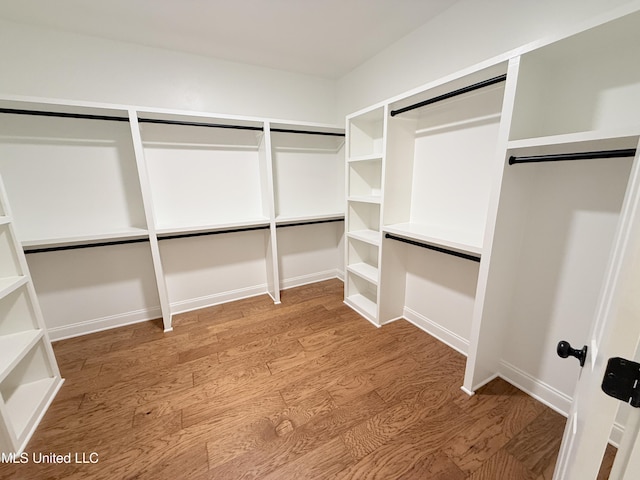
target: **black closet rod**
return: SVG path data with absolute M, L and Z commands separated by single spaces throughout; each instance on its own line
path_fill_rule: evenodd
M 506 80 L 507 75 L 503 74 L 459 89 L 417 103 L 412 105 L 391 111 L 390 114 L 392 117 L 405 112 L 448 99 L 457 96 L 479 89 L 502 82 Z
M 73 113 L 18 109 L 0 108 L 0 113 L 65 118 L 86 119 L 128 122 L 130 118 L 126 117 Z M 148 123 L 174 125 L 234 129 L 257 131 L 264 131 L 263 127 L 258 126 L 235 125 L 210 123 L 202 122 L 192 122 L 173 120 L 142 118 L 138 118 L 139 123 Z M 345 133 L 287 129 L 281 128 L 271 128 L 271 132 L 333 136 L 344 137 Z
M 117 245 L 149 242 L 149 238 L 141 238 L 139 239 L 117 240 L 94 243 L 80 244 L 53 247 L 31 248 L 28 247 L 24 248 L 24 253 L 27 254 L 48 252 L 69 250 Z
M 282 228 L 299 226 L 308 225 L 321 224 L 328 223 L 343 222 L 345 218 L 338 218 L 334 219 L 320 220 L 313 221 L 297 222 L 278 224 L 277 223 L 276 228 Z
M 305 130 L 299 130 L 279 128 L 270 128 L 271 132 L 285 133 L 302 134 L 330 136 L 344 137 L 346 133 L 332 132 L 313 131 Z
M 508 161 L 509 165 L 524 163 L 529 163 L 553 161 L 582 160 L 609 158 L 619 158 L 632 157 L 636 155 L 636 149 L 620 149 L 616 150 L 584 152 L 555 154 L 531 156 L 511 156 Z
M 261 225 L 263 226 L 242 227 L 233 229 L 217 230 L 212 231 L 198 232 L 178 234 L 167 234 L 162 236 L 158 236 L 159 241 L 165 240 L 196 237 L 212 235 L 243 232 L 268 229 L 271 227 L 268 225 Z
M 165 124 L 170 125 L 193 126 L 202 127 L 217 128 L 234 129 L 258 131 L 263 131 L 263 127 L 253 126 L 238 125 L 220 124 L 201 122 L 191 122 L 174 120 L 158 119 L 142 118 L 138 118 L 138 122 L 142 123 Z
M 386 233 L 384 237 L 390 239 L 432 250 L 465 259 L 477 262 L 480 262 L 480 257 L 436 246 L 412 240 Z
M 26 115 L 50 117 L 71 118 L 80 119 L 103 120 L 111 121 L 128 122 L 130 118 L 126 117 L 122 117 L 102 115 L 83 114 L 75 113 L 55 112 L 32 110 L 18 109 L 0 108 L 0 113 Z

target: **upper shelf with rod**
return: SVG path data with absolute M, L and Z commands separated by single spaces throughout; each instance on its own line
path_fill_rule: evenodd
M 131 138 L 127 112 L 116 109 L 54 105 L 20 104 L 16 102 L 0 102 L 0 121 L 2 133 L 0 137 L 0 167 L 13 208 L 15 225 L 19 238 L 29 247 L 64 245 L 87 242 L 111 241 L 146 237 L 147 231 Z
M 637 60 L 640 31 L 637 27 L 640 17 L 640 12 L 626 16 L 524 54 L 520 58 L 518 85 L 515 98 L 512 124 L 509 137 L 512 141 L 571 134 L 612 132 L 618 130 L 622 132 L 630 128 L 640 129 L 640 117 L 637 112 L 640 101 L 640 64 Z
M 420 91 L 397 100 L 393 100 L 390 104 L 389 113 L 391 117 L 406 118 L 417 118 L 425 114 L 424 110 L 433 105 L 438 107 L 462 100 L 472 95 L 495 85 L 499 87 L 506 81 L 507 62 L 501 62 L 490 66 L 467 72 L 463 72 L 451 78 L 446 78 L 436 83 L 424 86 Z
M 277 224 L 300 223 L 344 217 L 344 154 L 345 130 L 311 124 L 293 125 L 274 123 L 269 125 L 274 196 L 275 218 Z
M 628 128 L 615 131 L 604 131 L 584 132 L 512 141 L 508 143 L 507 157 L 510 164 L 549 161 L 577 160 L 590 158 L 621 157 L 634 156 L 640 137 L 640 128 Z
M 501 115 L 506 82 L 507 63 L 503 62 L 462 74 L 391 104 L 388 126 L 383 214 L 383 230 L 419 242 L 424 242 L 468 254 L 477 255 L 482 254 L 484 233 L 499 135 Z

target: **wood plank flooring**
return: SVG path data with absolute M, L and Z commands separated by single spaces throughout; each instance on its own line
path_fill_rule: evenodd
M 54 349 L 66 382 L 25 451 L 33 452 L 80 455 L 97 453 L 98 463 L 24 464 L 0 464 L 0 479 L 260 479 L 264 480 L 311 479 L 469 479 L 550 480 L 566 419 L 503 381 L 495 380 L 469 398 L 460 390 L 466 358 L 403 320 L 376 329 L 343 304 L 343 283 L 334 280 L 283 291 L 281 305 L 276 305 L 265 295 L 177 316 L 173 333 L 163 334 L 160 321 L 148 322 L 54 343 Z

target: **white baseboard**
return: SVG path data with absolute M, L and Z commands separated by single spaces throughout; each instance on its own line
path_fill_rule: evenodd
M 459 352 L 466 356 L 468 355 L 469 341 L 455 333 L 443 327 L 417 312 L 405 307 L 403 312 L 404 318 L 413 324 L 449 346 Z
M 533 377 L 527 373 L 503 360 L 500 364 L 500 372 L 499 376 L 504 380 L 511 384 L 565 417 L 568 417 L 573 398 L 561 392 L 547 384 Z M 624 426 L 615 421 L 611 432 L 609 442 L 617 448 L 622 438 L 624 431 Z
M 84 321 L 58 327 L 53 327 L 47 329 L 51 341 L 55 341 L 98 332 L 105 330 L 128 325 L 163 317 L 159 306 L 149 309 L 145 309 Z
M 269 293 L 267 284 L 263 284 L 254 286 L 213 294 L 195 298 L 171 303 L 170 306 L 172 314 L 178 314 L 213 306 L 220 304 L 252 297 Z
M 511 364 L 502 360 L 499 367 L 500 371 L 500 377 L 557 412 L 566 417 L 568 416 L 572 401 L 571 397 L 559 391 L 553 387 L 543 382 Z
M 284 290 L 305 285 L 319 282 L 336 278 L 340 278 L 339 276 L 340 272 L 336 269 L 331 269 L 333 270 L 329 270 L 301 276 L 291 278 L 280 281 L 280 287 Z
M 394 322 L 405 318 L 402 316 L 398 316 L 400 317 L 393 318 L 381 323 L 382 326 L 387 325 Z
M 48 331 L 51 341 L 56 341 L 142 322 L 163 317 L 159 306 L 153 308 L 140 310 L 79 322 L 73 324 L 49 328 Z M 203 308 L 260 295 L 267 294 L 267 285 L 263 284 L 176 302 L 170 304 L 171 314 L 178 314 Z M 335 269 L 294 278 L 286 280 L 282 288 L 290 288 L 332 279 L 338 277 L 339 271 Z M 173 330 L 169 328 L 167 332 Z

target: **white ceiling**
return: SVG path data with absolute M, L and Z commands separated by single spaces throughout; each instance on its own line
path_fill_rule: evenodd
M 384 48 L 412 31 L 452 5 L 459 0 L 0 0 L 0 18 L 12 21 L 196 54 L 335 79 L 345 74 Z

